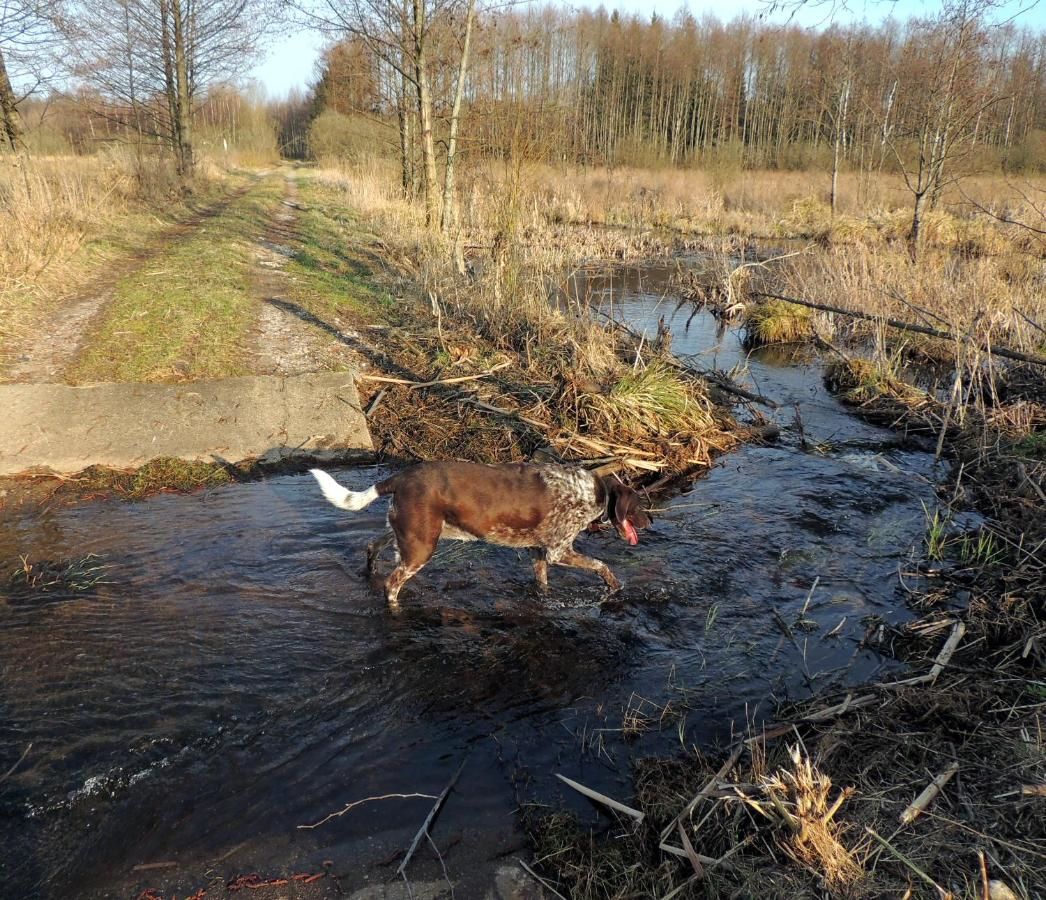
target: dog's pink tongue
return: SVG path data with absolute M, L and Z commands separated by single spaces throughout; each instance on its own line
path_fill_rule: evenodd
M 623 524 L 623 528 L 625 532 L 628 541 L 630 545 L 636 545 L 639 543 L 636 531 L 630 522 L 626 519 Z

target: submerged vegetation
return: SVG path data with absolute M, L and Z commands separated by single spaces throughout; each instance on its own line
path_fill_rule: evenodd
M 8 595 L 15 600 L 54 593 L 79 594 L 90 592 L 99 585 L 108 583 L 106 574 L 110 566 L 103 563 L 97 555 L 89 554 L 79 559 L 55 561 L 51 560 L 30 561 L 29 556 L 21 556 L 19 566 L 12 571 L 7 580 Z

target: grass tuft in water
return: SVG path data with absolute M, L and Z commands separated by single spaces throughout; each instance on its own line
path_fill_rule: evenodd
M 79 476 L 75 485 L 77 492 L 85 495 L 98 494 L 136 500 L 164 491 L 188 491 L 231 483 L 237 479 L 228 468 L 212 463 L 161 457 L 147 463 L 139 469 L 131 471 L 113 469 L 100 466 L 90 467 Z
M 16 597 L 57 592 L 86 593 L 101 584 L 111 583 L 105 579 L 105 573 L 111 567 L 100 562 L 101 558 L 95 554 L 89 554 L 77 560 L 50 561 L 46 560 L 30 562 L 27 555 L 20 556 L 20 563 L 9 575 L 7 585 L 11 594 Z
M 883 362 L 856 358 L 832 361 L 825 368 L 825 382 L 830 389 L 841 394 L 844 402 L 859 405 L 886 398 L 899 401 L 907 405 L 915 405 L 927 399 L 924 392 L 902 380 L 899 376 L 899 356 L 895 356 Z
M 745 346 L 749 348 L 774 344 L 802 342 L 814 337 L 813 311 L 805 307 L 779 300 L 770 301 L 748 308 L 743 323 Z
M 924 502 L 923 507 L 926 522 L 925 543 L 928 558 L 938 561 L 943 561 L 948 543 L 948 534 L 949 518 L 947 514 L 943 514 L 939 508 L 934 510 L 932 514 Z
M 587 399 L 590 413 L 606 427 L 607 432 L 620 439 L 653 434 L 662 435 L 680 432 L 704 432 L 713 428 L 715 424 L 707 401 L 700 397 L 671 369 L 657 362 L 644 368 L 630 370 L 606 394 L 590 395 Z

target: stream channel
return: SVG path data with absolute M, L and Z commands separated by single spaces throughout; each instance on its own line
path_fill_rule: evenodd
M 397 879 L 395 855 L 413 839 L 433 800 L 397 797 L 363 804 L 315 829 L 300 829 L 353 801 L 385 794 L 439 793 L 465 758 L 461 775 L 432 831 L 460 897 L 483 897 L 497 869 L 527 855 L 516 812 L 523 801 L 554 803 L 597 823 L 602 814 L 555 779 L 557 772 L 628 802 L 631 758 L 718 742 L 773 713 L 775 701 L 874 677 L 895 664 L 861 643 L 870 622 L 909 619 L 898 575 L 919 555 L 938 472 L 931 453 L 903 446 L 895 433 L 860 422 L 825 390 L 820 359 L 778 347 L 746 355 L 735 332 L 664 297 L 674 263 L 577 275 L 577 294 L 652 335 L 664 314 L 677 355 L 694 354 L 702 367 L 728 369 L 747 358 L 746 384 L 779 402 L 780 441 L 731 451 L 688 491 L 664 503 L 634 549 L 608 533 L 580 537 L 579 549 L 607 561 L 625 582 L 624 593 L 604 603 L 599 579 L 578 570 L 553 569 L 547 598 L 534 592 L 528 557 L 510 549 L 448 543 L 402 594 L 403 614 L 390 616 L 377 589 L 360 575 L 365 545 L 384 527 L 385 501 L 351 515 L 325 503 L 308 473 L 135 502 L 91 502 L 12 517 L 0 524 L 0 563 L 13 569 L 22 553 L 36 560 L 71 560 L 97 553 L 108 581 L 89 593 L 0 599 L 0 773 L 32 743 L 27 759 L 0 785 L 0 894 L 11 897 L 136 897 L 146 886 L 178 898 L 247 872 L 272 877 L 329 871 L 297 896 L 324 896 Z M 410 866 L 411 879 L 435 881 L 443 876 L 433 853 L 423 844 Z M 384 467 L 334 469 L 341 481 L 360 490 L 389 474 Z M 773 613 L 794 624 L 806 604 L 805 623 L 790 642 Z M 807 443 L 794 424 L 797 403 Z

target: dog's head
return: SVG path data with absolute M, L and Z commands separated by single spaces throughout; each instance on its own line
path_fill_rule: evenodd
M 638 544 L 637 530 L 649 527 L 651 523 L 649 515 L 642 509 L 639 495 L 627 486 L 612 478 L 608 478 L 603 481 L 607 495 L 607 517 L 616 529 L 620 537 L 633 545 Z

